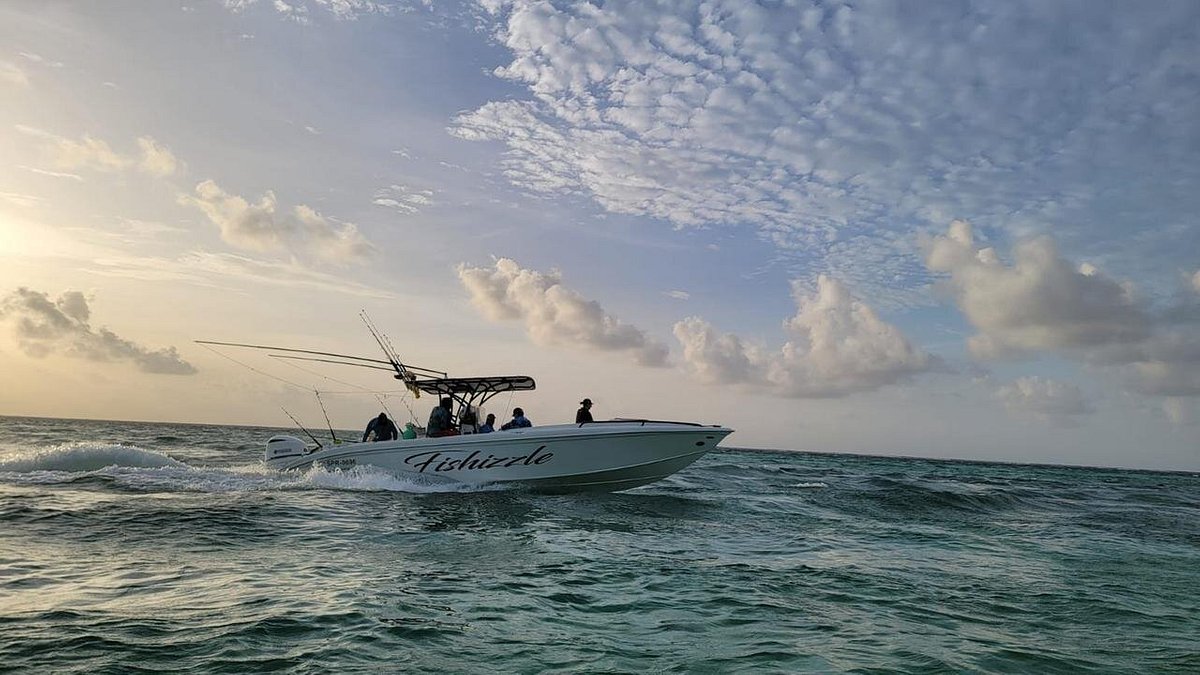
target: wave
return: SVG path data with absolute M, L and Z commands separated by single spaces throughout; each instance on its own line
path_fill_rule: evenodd
M 55 472 L 88 472 L 110 467 L 156 468 L 185 465 L 163 453 L 119 444 L 102 444 L 83 442 L 75 442 L 47 448 L 20 452 L 0 459 L 0 472 L 25 473 L 50 471 Z
M 454 482 L 437 482 L 424 477 L 404 477 L 369 467 L 358 467 L 344 471 L 317 466 L 303 472 L 278 472 L 260 463 L 242 466 L 216 468 L 191 466 L 162 453 L 133 446 L 77 442 L 48 448 L 19 451 L 0 457 L 0 481 L 11 483 L 45 485 L 83 483 L 99 483 L 130 491 L 151 492 L 210 492 L 214 493 L 309 490 L 331 490 L 418 493 L 496 491 L 504 487 Z

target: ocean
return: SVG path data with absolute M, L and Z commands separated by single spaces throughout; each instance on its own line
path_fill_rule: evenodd
M 1200 476 L 1188 474 L 722 449 L 660 483 L 617 494 L 551 496 L 508 491 L 448 492 L 382 475 L 317 471 L 285 475 L 266 470 L 259 461 L 264 441 L 275 429 L 0 417 L 0 671 L 71 673 L 205 672 L 700 673 L 912 672 L 1093 673 L 1200 672 Z

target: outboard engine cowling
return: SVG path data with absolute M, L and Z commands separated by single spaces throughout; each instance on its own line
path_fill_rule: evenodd
M 276 435 L 268 439 L 265 452 L 264 459 L 268 463 L 274 460 L 299 456 L 306 454 L 307 446 L 303 440 L 293 436 L 285 435 Z

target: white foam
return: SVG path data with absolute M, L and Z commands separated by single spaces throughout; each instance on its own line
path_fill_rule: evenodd
M 130 446 L 81 442 L 40 449 L 20 450 L 0 455 L 0 473 L 6 481 L 27 484 L 45 484 L 68 483 L 82 478 L 99 477 L 108 479 L 118 486 L 138 490 L 221 493 L 308 490 L 331 490 L 418 493 L 491 491 L 504 488 L 495 486 L 481 486 L 457 482 L 437 482 L 421 476 L 404 477 L 370 467 L 358 467 L 344 471 L 316 466 L 304 472 L 282 472 L 270 469 L 261 463 L 229 467 L 195 467 L 176 460 L 163 453 Z
M 829 486 L 823 482 L 802 482 L 795 485 L 794 487 L 798 488 L 817 489 L 822 488 L 826 488 Z
M 110 467 L 128 467 L 151 468 L 187 466 L 162 453 L 131 446 L 78 442 L 55 446 L 50 448 L 19 451 L 0 458 L 0 472 L 25 473 L 43 471 L 74 472 L 88 472 Z

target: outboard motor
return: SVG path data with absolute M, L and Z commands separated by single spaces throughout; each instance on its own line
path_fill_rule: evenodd
M 274 460 L 299 456 L 306 454 L 307 446 L 303 440 L 293 436 L 285 435 L 276 435 L 268 439 L 264 456 L 264 460 L 268 463 Z

